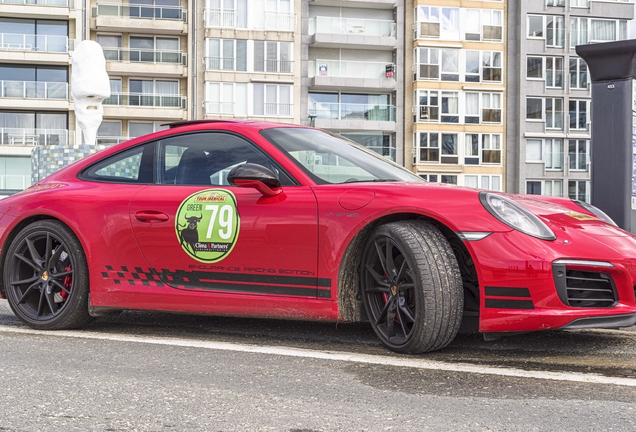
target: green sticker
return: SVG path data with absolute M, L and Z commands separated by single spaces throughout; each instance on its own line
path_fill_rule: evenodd
M 222 260 L 231 252 L 238 238 L 240 227 L 240 221 L 235 196 L 229 191 L 221 189 L 209 189 L 195 193 L 184 200 L 179 207 L 175 220 L 175 228 L 178 241 L 185 252 L 193 258 L 203 263 L 214 263 Z

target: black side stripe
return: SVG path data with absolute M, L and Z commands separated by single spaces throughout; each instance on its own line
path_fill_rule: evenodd
M 210 290 L 230 292 L 253 293 L 270 294 L 284 295 L 313 298 L 317 297 L 322 298 L 331 298 L 331 291 L 322 289 L 301 287 L 266 285 L 225 283 L 215 282 L 200 281 L 194 284 L 190 283 L 178 286 L 190 289 L 195 289 Z
M 534 303 L 530 300 L 521 300 L 499 299 L 485 299 L 485 308 L 512 309 L 534 309 Z
M 485 286 L 485 296 L 515 297 L 530 298 L 530 293 L 528 288 L 519 288 L 501 287 Z
M 261 274 L 251 274 L 229 273 L 216 272 L 188 271 L 179 270 L 172 272 L 168 270 L 162 269 L 160 274 L 163 281 L 167 283 L 175 281 L 179 282 L 185 279 L 192 281 L 195 280 L 208 280 L 229 281 L 268 284 L 295 285 L 331 288 L 331 279 L 323 278 L 292 276 Z

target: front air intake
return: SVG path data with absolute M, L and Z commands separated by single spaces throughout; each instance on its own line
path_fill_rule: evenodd
M 615 306 L 618 301 L 618 297 L 614 281 L 611 275 L 602 272 L 569 268 L 566 264 L 553 263 L 553 273 L 558 295 L 563 303 L 568 306 L 578 308 L 606 308 Z

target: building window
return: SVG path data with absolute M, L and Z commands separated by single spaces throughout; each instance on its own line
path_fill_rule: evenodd
M 97 132 L 96 144 L 104 144 L 106 145 L 119 143 L 123 140 L 122 133 L 122 121 L 108 121 L 104 120 L 100 125 Z
M 441 104 L 442 111 L 441 118 L 441 123 L 459 123 L 459 92 L 442 91 Z
M 586 62 L 580 58 L 570 58 L 570 89 L 589 89 L 588 74 L 588 70 Z
M 254 41 L 254 72 L 286 73 L 292 73 L 291 63 L 292 51 L 292 42 L 261 41 Z
M 149 106 L 160 107 L 183 108 L 181 97 L 179 93 L 179 81 L 149 80 L 129 79 L 129 105 L 134 106 Z
M 418 74 L 417 79 L 429 80 L 437 80 L 440 78 L 439 53 L 439 49 L 433 48 L 418 48 L 416 51 L 418 66 L 417 72 Z
M 441 58 L 442 62 L 441 67 L 441 81 L 459 81 L 459 54 L 460 50 L 452 49 L 442 49 L 442 54 Z
M 392 139 L 391 135 L 386 135 L 381 132 L 342 132 L 341 135 L 377 153 L 390 160 L 395 161 L 396 159 L 396 149 Z
M 124 59 L 122 49 L 122 35 L 111 35 L 97 34 L 96 39 L 97 43 L 99 43 L 102 48 L 104 55 L 106 61 L 120 61 Z
M 589 140 L 569 140 L 569 149 L 568 153 L 569 161 L 569 169 L 573 171 L 588 171 L 589 153 Z
M 247 83 L 224 83 L 206 82 L 206 98 L 205 102 L 206 110 L 206 114 L 211 115 L 222 115 L 247 116 Z
M 546 170 L 550 170 L 563 171 L 563 139 L 549 139 L 526 139 L 526 162 L 531 163 L 544 163 Z
M 481 93 L 482 105 L 482 122 L 487 123 L 501 123 L 502 119 L 501 100 L 501 93 Z
M 418 109 L 417 120 L 424 122 L 435 122 L 439 121 L 439 92 L 432 90 L 418 90 L 419 97 L 415 98 L 418 100 Z
M 168 129 L 170 127 L 166 125 L 162 121 L 158 122 L 136 122 L 130 121 L 128 125 L 129 135 L 130 138 L 138 137 L 162 130 Z
M 544 80 L 547 88 L 563 88 L 563 57 L 549 57 L 527 56 L 527 78 Z
M 419 6 L 416 9 L 416 18 L 418 23 L 419 37 L 428 38 L 440 38 L 440 26 L 439 7 Z
M 280 117 L 288 117 L 292 116 L 292 85 L 260 84 L 255 83 L 252 88 L 253 98 L 252 102 L 253 116 Z
M 564 29 L 564 16 L 542 15 L 528 15 L 527 26 L 528 30 L 527 37 L 532 38 L 545 39 L 546 47 L 551 47 L 562 48 L 564 45 L 565 34 Z
M 425 162 L 447 164 L 458 164 L 458 134 L 454 133 L 419 132 L 418 152 L 419 158 L 419 162 Z
M 590 202 L 590 182 L 585 180 L 569 180 L 568 183 L 568 196 L 570 199 L 582 201 L 586 202 Z
M 543 120 L 546 124 L 546 128 L 551 129 L 563 129 L 563 98 L 540 98 L 528 97 L 526 101 L 526 120 Z
M 563 196 L 562 187 L 562 180 L 528 180 L 526 183 L 526 193 L 529 194 L 561 197 Z
M 489 164 L 501 164 L 501 134 L 484 134 L 468 133 L 465 135 L 464 148 L 465 146 L 464 164 L 468 165 Z
M 591 0 L 570 0 L 571 2 L 571 7 L 576 7 L 589 8 L 589 1 Z
M 68 120 L 67 113 L 13 111 L 0 111 L 0 145 L 69 145 Z
M 589 116 L 589 100 L 569 100 L 569 123 L 570 129 L 574 129 L 585 130 L 588 128 Z
M 209 38 L 205 40 L 207 45 L 206 70 L 247 71 L 247 40 L 216 39 Z
M 179 50 L 179 38 L 173 38 L 146 36 L 130 36 L 129 41 L 129 60 L 133 62 L 168 63 L 182 63 L 181 53 Z
M 502 11 L 498 10 L 482 10 L 470 8 L 465 8 L 465 31 L 464 38 L 468 41 L 501 41 L 503 36 L 502 15 Z
M 457 185 L 458 183 L 458 175 L 438 174 L 420 174 L 419 176 L 425 180 L 431 182 L 436 182 Z
M 22 51 L 55 52 L 68 52 L 68 21 L 48 20 L 40 20 L 13 18 L 0 18 L 0 28 L 2 28 L 0 47 L 1 50 Z
M 546 6 L 564 7 L 565 5 L 565 0 L 547 0 Z
M 469 187 L 480 189 L 497 191 L 501 191 L 501 175 L 464 175 L 464 186 Z
M 586 44 L 590 43 L 623 40 L 627 39 L 627 20 L 610 20 L 589 18 L 577 17 L 570 17 L 570 48 L 575 48 L 576 45 Z
M 483 81 L 502 82 L 502 53 L 495 51 L 482 51 L 482 77 Z
M 50 99 L 69 99 L 68 86 L 68 67 L 20 65 L 14 65 L 2 64 L 0 67 L 0 97 L 7 98 Z

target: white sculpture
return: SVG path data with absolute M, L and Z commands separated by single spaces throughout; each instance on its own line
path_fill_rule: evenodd
M 75 114 L 83 135 L 85 145 L 95 145 L 97 132 L 102 121 L 103 113 L 102 101 L 110 96 L 110 83 L 106 68 L 105 60 L 102 48 L 97 42 L 89 40 L 83 40 L 76 48 L 72 55 L 72 68 L 71 91 L 75 107 Z

